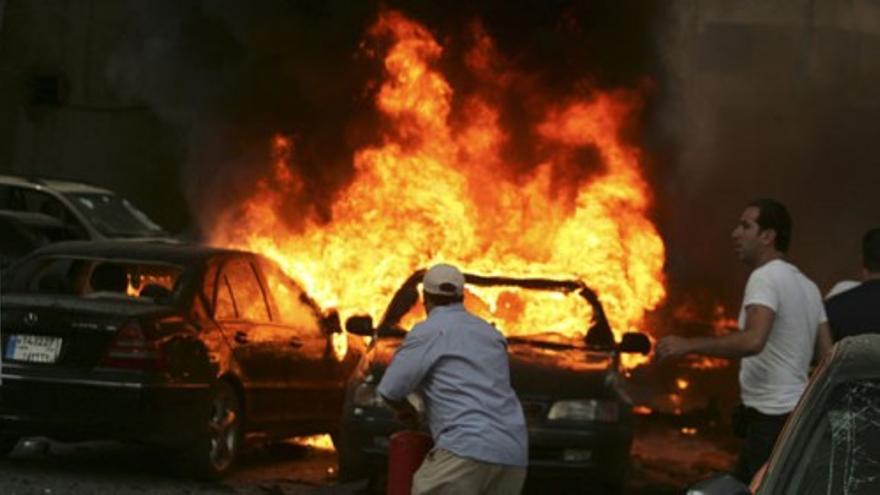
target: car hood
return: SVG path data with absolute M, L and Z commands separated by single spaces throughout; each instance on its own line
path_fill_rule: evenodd
M 512 386 L 520 396 L 537 399 L 599 397 L 610 393 L 608 385 L 611 374 L 616 373 L 616 362 L 613 353 L 593 351 L 580 347 L 574 347 L 538 342 L 528 342 L 521 341 L 508 343 Z M 368 369 L 376 380 L 380 379 L 402 340 L 397 338 L 383 338 L 375 342 L 367 356 L 370 361 Z

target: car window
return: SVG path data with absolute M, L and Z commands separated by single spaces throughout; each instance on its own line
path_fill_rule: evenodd
M 787 492 L 793 494 L 811 494 L 844 493 L 854 495 L 864 495 L 880 493 L 880 381 L 867 380 L 841 384 L 832 393 L 825 407 L 825 411 L 812 433 L 801 459 L 794 472 L 793 480 Z
M 271 320 L 264 295 L 253 267 L 249 261 L 241 259 L 235 259 L 227 263 L 223 270 L 223 274 L 231 289 L 233 298 L 239 319 L 262 322 L 267 322 Z
M 0 199 L 3 203 L 0 209 L 4 209 L 34 213 L 42 213 L 64 221 L 68 216 L 67 210 L 63 204 L 57 199 L 46 193 L 32 189 L 15 187 L 3 186 L 4 191 L 0 195 Z
M 260 264 L 268 289 L 275 303 L 277 312 L 277 322 L 292 326 L 299 332 L 316 334 L 320 333 L 320 325 L 318 321 L 319 311 L 303 290 L 275 264 L 265 259 L 260 258 Z
M 72 204 L 103 234 L 109 237 L 145 237 L 166 235 L 163 229 L 151 220 L 142 212 L 136 208 L 128 201 L 113 194 L 103 193 L 71 193 L 65 195 Z
M 41 245 L 40 241 L 30 232 L 26 229 L 22 228 L 15 222 L 8 219 L 0 218 L 0 232 L 4 232 L 0 239 L 0 268 L 4 268 L 9 265 L 12 261 L 20 257 Z
M 215 319 L 219 321 L 233 320 L 237 319 L 237 312 L 227 277 L 224 273 L 217 281 L 217 293 L 215 305 Z
M 10 286 L 3 288 L 8 292 L 65 295 L 94 299 L 105 299 L 109 298 L 149 303 L 168 303 L 174 300 L 180 291 L 179 283 L 183 270 L 181 266 L 154 261 L 144 261 L 92 258 L 73 256 L 38 256 L 16 267 L 9 277 Z
M 0 186 L 0 209 L 32 213 L 37 213 L 53 217 L 67 226 L 63 229 L 46 227 L 44 232 L 38 232 L 46 237 L 48 241 L 54 242 L 85 237 L 85 233 L 75 215 L 59 200 L 50 194 L 32 189 L 12 186 Z

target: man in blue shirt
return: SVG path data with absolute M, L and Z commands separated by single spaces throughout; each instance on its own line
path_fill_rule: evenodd
M 521 405 L 510 383 L 506 340 L 492 325 L 468 312 L 463 304 L 465 278 L 462 273 L 452 265 L 440 264 L 428 269 L 423 280 L 423 296 L 428 318 L 414 326 L 397 351 L 378 388 L 379 394 L 397 411 L 400 418 L 406 420 L 415 417 L 415 411 L 405 397 L 418 390 L 422 396 L 435 446 L 416 473 L 413 482 L 413 494 L 515 494 L 520 492 L 525 478 L 528 458 L 527 431 Z

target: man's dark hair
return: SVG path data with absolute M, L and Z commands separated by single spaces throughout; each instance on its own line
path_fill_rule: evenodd
M 429 302 L 435 306 L 444 306 L 452 304 L 459 303 L 463 302 L 464 296 L 462 295 L 441 295 L 424 292 L 425 303 Z
M 761 230 L 773 229 L 776 233 L 774 245 L 777 250 L 784 253 L 788 251 L 791 238 L 791 219 L 787 208 L 782 204 L 775 200 L 766 198 L 762 198 L 751 202 L 748 206 L 758 208 L 759 212 L 757 223 Z
M 863 266 L 870 272 L 875 273 L 880 272 L 880 228 L 875 228 L 870 230 L 863 236 L 862 243 Z

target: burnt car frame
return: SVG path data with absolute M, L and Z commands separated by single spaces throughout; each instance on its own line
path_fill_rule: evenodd
M 574 341 L 551 334 L 540 337 L 508 337 L 512 384 L 522 403 L 529 429 L 529 477 L 564 479 L 567 487 L 581 487 L 586 482 L 600 484 L 609 492 L 622 485 L 628 466 L 633 433 L 632 403 L 625 390 L 621 374 L 620 352 L 649 353 L 651 344 L 645 335 L 634 332 L 624 334 L 622 342 L 616 343 L 597 294 L 580 281 L 480 276 L 466 273 L 466 282 L 472 286 L 501 287 L 577 294 L 591 307 L 593 320 L 583 340 Z M 363 478 L 381 476 L 387 465 L 387 444 L 389 435 L 403 427 L 375 391 L 385 369 L 406 333 L 400 326 L 401 319 L 419 300 L 418 290 L 424 271 L 418 271 L 411 276 L 395 294 L 379 324 L 374 329 L 370 316 L 354 316 L 345 321 L 349 333 L 373 336 L 371 343 L 349 385 L 337 451 L 339 458 L 339 477 L 344 480 Z
M 326 313 L 273 263 L 252 253 L 206 247 L 123 241 L 77 242 L 47 245 L 4 272 L 2 302 L 2 384 L 0 388 L 0 453 L 10 453 L 20 437 L 40 435 L 63 441 L 107 439 L 155 444 L 173 449 L 191 474 L 208 478 L 220 476 L 230 468 L 245 441 L 267 441 L 300 435 L 336 432 L 347 378 L 357 364 L 362 347 L 359 339 L 342 334 L 337 313 Z
M 694 485 L 687 493 L 693 495 L 732 495 L 823 494 L 828 493 L 871 494 L 880 492 L 880 370 L 880 334 L 848 337 L 837 343 L 815 371 L 806 390 L 782 430 L 770 458 L 749 487 L 724 473 Z

